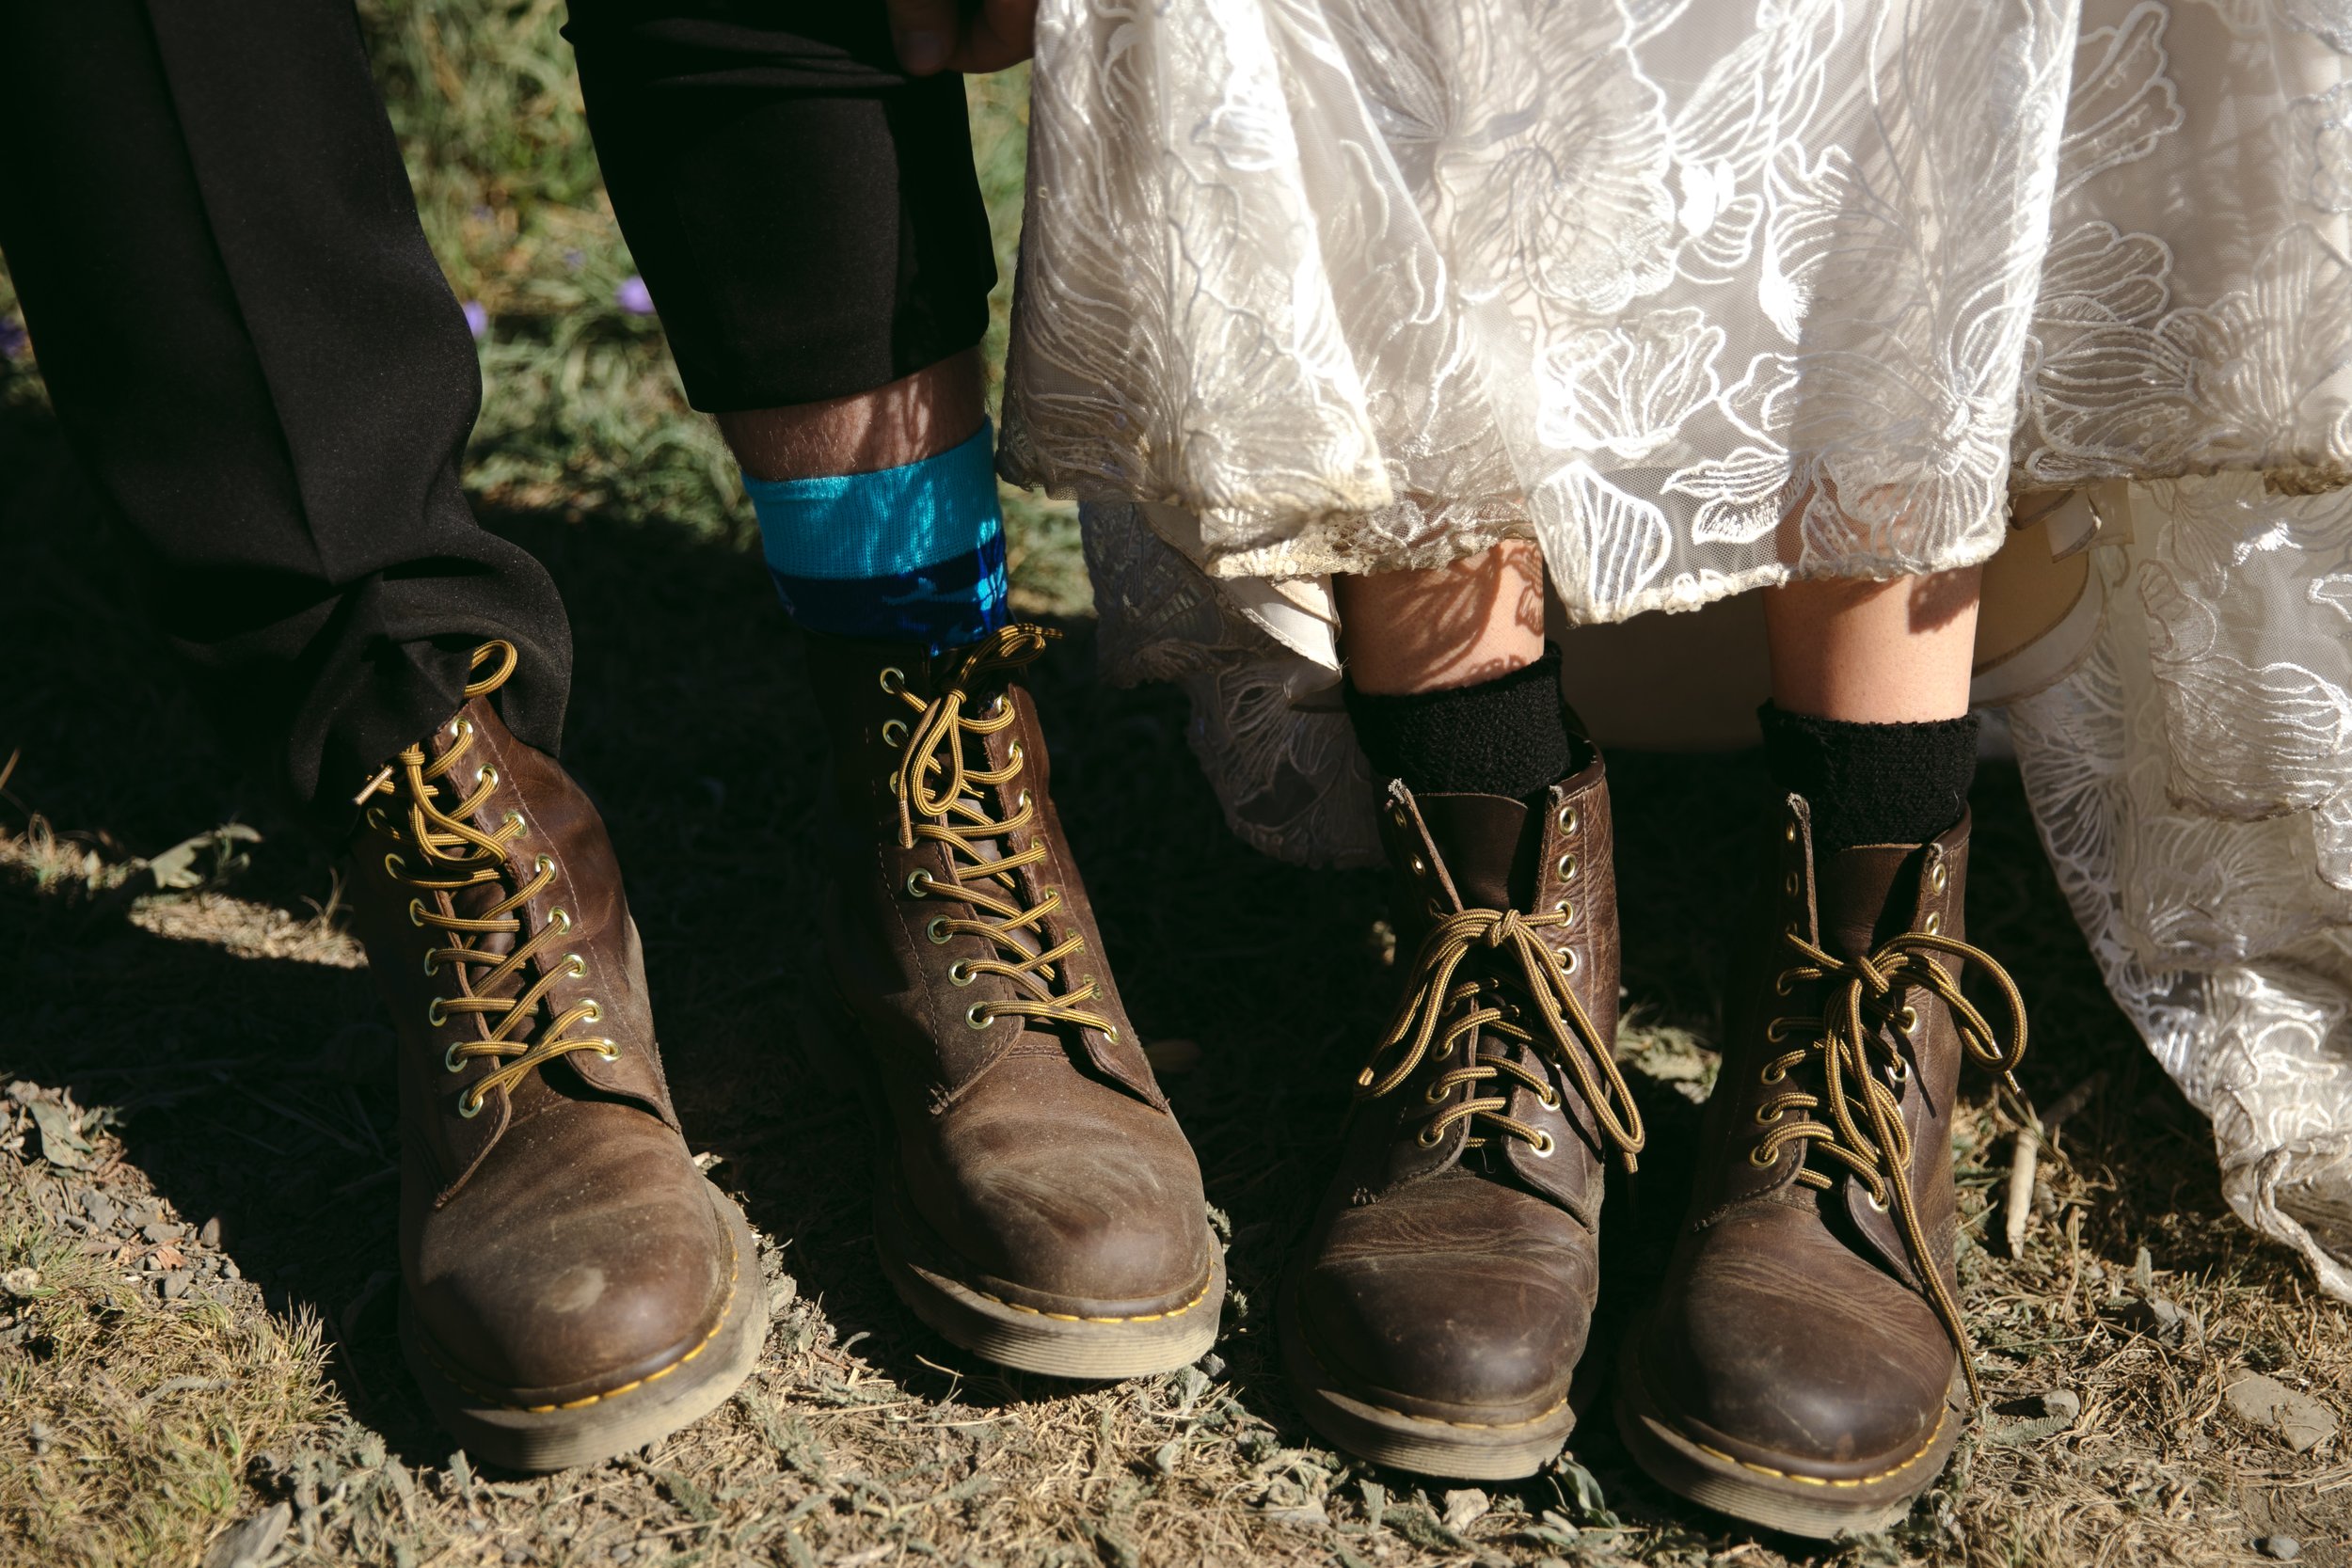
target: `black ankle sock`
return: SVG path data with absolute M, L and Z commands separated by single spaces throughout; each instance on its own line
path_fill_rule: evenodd
M 1760 708 L 1767 761 L 1776 785 L 1804 797 L 1811 809 L 1815 847 L 1819 853 L 1868 844 L 1918 844 L 1941 834 L 1961 819 L 1975 773 L 1979 722 L 1975 714 L 1940 721 L 1883 723 L 1839 721 L 1787 713 L 1769 703 Z
M 1549 645 L 1542 657 L 1529 666 L 1472 686 L 1407 695 L 1371 695 L 1346 683 L 1345 700 L 1360 745 L 1373 764 L 1377 780 L 1400 779 L 1416 793 L 1481 793 L 1525 799 L 1575 773 L 1590 752 L 1574 732 L 1559 689 L 1560 655 Z

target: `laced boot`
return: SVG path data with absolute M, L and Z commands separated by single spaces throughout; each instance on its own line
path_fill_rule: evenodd
M 2007 1075 L 2025 1051 L 2024 1006 L 2007 974 L 1963 938 L 1968 820 L 1924 845 L 1858 847 L 1815 857 L 1806 801 L 1789 795 L 1727 1015 L 1724 1058 L 1703 1132 L 1692 1206 L 1653 1314 L 1628 1340 L 1617 1385 L 1617 1422 L 1637 1462 L 1662 1484 L 1697 1502 L 1766 1528 L 1821 1538 L 1882 1528 L 1900 1518 L 1946 1465 L 1976 1387 L 1957 1300 L 1951 1123 L 1963 1055 Z M 2011 1026 L 2003 1039 L 1960 990 L 1963 965 L 1977 964 L 2003 998 Z
M 1171 1370 L 1200 1357 L 1215 1341 L 1225 1286 L 1222 1256 L 1207 1225 L 1200 1171 L 1119 1001 L 1080 876 L 1050 795 L 1045 742 L 1019 673 L 1045 649 L 1045 630 L 1018 625 L 936 658 L 917 647 L 808 636 L 810 664 L 832 736 L 841 803 L 829 944 L 836 981 L 864 1042 L 862 1074 L 879 1093 L 886 1136 L 876 1204 L 876 1241 L 886 1274 L 908 1306 L 947 1338 L 1006 1367 L 1098 1379 Z
M 1394 783 L 1382 818 L 1400 950 L 1415 950 L 1399 1015 L 1361 1073 L 1336 1177 L 1287 1280 L 1280 1320 L 1286 1370 L 1311 1424 L 1339 1446 L 1375 1462 L 1440 1476 L 1499 1480 L 1526 1476 L 1558 1451 L 1577 1418 L 1569 1393 L 1596 1300 L 1604 1163 L 1613 1153 L 1630 1170 L 1645 1132 L 1613 1058 L 1618 958 L 1609 800 L 1599 760 L 1548 791 L 1538 809 L 1507 798 L 1468 794 L 1418 796 Z
M 655 1440 L 723 1402 L 748 1374 L 767 1325 L 753 1239 L 739 1210 L 698 1173 L 679 1131 L 657 1053 L 637 939 L 606 830 L 587 798 L 552 759 L 513 738 L 488 698 L 515 669 L 513 646 L 493 641 L 476 652 L 474 669 L 496 662 L 451 721 L 399 754 L 362 799 L 365 823 L 351 845 L 356 925 L 398 1034 L 403 1178 L 401 1344 L 435 1414 L 475 1457 L 520 1470 L 549 1470 L 599 1460 Z

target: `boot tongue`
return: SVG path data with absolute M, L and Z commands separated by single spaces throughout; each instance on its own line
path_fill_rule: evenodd
M 1415 796 L 1420 814 L 1464 908 L 1528 909 L 1533 901 L 1534 868 L 1528 826 L 1531 813 L 1523 802 L 1510 798 L 1479 794 Z
M 1843 958 L 1865 956 L 1886 941 L 1911 927 L 1914 916 L 1916 860 L 1922 846 L 1858 846 L 1820 856 L 1816 863 L 1816 897 L 1823 948 Z

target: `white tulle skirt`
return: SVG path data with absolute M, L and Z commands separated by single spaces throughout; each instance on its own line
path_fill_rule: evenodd
M 1109 673 L 1188 683 L 1200 749 L 1238 832 L 1277 854 L 1343 861 L 1371 852 L 1368 781 L 1339 708 L 1328 575 L 1442 564 L 1515 534 L 1539 540 L 1563 619 L 1578 626 L 1704 606 L 1797 577 L 1894 577 L 2003 558 L 1990 580 L 1980 698 L 2007 705 L 2044 840 L 2118 999 L 2215 1129 L 2229 1198 L 2249 1221 L 2302 1251 L 2331 1291 L 2352 1293 L 2352 0 L 1044 0 L 1033 88 L 1030 182 L 1004 420 L 1006 474 L 1084 500 Z

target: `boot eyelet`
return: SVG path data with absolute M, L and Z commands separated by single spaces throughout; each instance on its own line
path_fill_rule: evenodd
M 438 970 L 437 953 L 429 950 L 423 955 L 422 965 L 423 973 L 428 977 L 437 977 Z
M 1575 974 L 1580 967 L 1580 960 L 1577 951 L 1573 948 L 1562 949 L 1559 955 L 1565 974 Z
M 907 893 L 912 896 L 920 897 L 926 896 L 928 889 L 933 884 L 934 879 L 929 870 L 919 867 L 909 873 L 904 884 Z
M 1864 1200 L 1867 1206 L 1875 1212 L 1883 1214 L 1887 1212 L 1887 1206 L 1883 1196 L 1880 1194 L 1866 1192 Z
M 891 695 L 898 695 L 904 690 L 906 677 L 902 670 L 893 667 L 886 667 L 880 672 L 879 684 L 882 691 Z
M 528 826 L 526 820 L 518 811 L 509 810 L 504 814 L 502 824 L 506 829 L 511 830 L 512 835 L 518 838 L 527 835 Z
M 1540 1104 L 1548 1110 L 1558 1110 L 1561 1104 L 1560 1096 L 1555 1092 L 1548 1087 L 1537 1091 L 1537 1098 Z
M 1563 898 L 1555 904 L 1555 911 L 1563 917 L 1564 921 L 1572 924 L 1575 918 L 1575 908 L 1571 900 Z
M 471 1119 L 480 1114 L 484 1101 L 469 1091 L 460 1097 L 457 1105 L 458 1114 L 465 1119 Z
M 1786 1019 L 1776 1018 L 1768 1022 L 1765 1032 L 1765 1037 L 1768 1043 L 1781 1043 L 1787 1038 L 1787 1031 L 1792 1021 Z
M 1062 894 L 1058 886 L 1049 884 L 1041 888 L 1043 897 L 1041 909 L 1059 909 L 1062 899 Z
M 1015 801 L 1016 809 L 1020 811 L 1028 811 L 1032 804 L 1032 799 L 1031 792 L 1025 786 L 1019 791 Z
M 1801 879 L 1792 871 L 1784 879 L 1784 891 L 1787 895 L 1792 897 L 1798 896 L 1802 890 Z
M 470 738 L 474 733 L 474 725 L 469 719 L 460 718 L 453 721 L 452 732 L 454 736 L 461 739 Z
M 1443 1136 L 1442 1130 L 1434 1124 L 1423 1128 L 1416 1136 L 1417 1143 L 1423 1148 L 1435 1148 Z
M 1775 977 L 1773 989 L 1776 994 L 1786 997 L 1790 994 L 1793 983 L 1792 972 L 1783 971 Z
M 1121 1035 L 1116 1026 L 1107 1026 L 1102 1030 L 1107 1041 L 1115 1044 L 1119 1042 Z
M 1793 820 L 1785 826 L 1785 838 L 1788 843 L 1794 844 L 1798 842 L 1799 836 L 1797 824 Z
M 1916 1029 L 1918 1022 L 1918 1015 L 1915 1006 L 1907 1006 L 1902 1008 L 1898 1020 L 1898 1029 L 1907 1037 Z
M 979 716 L 982 721 L 993 721 L 1003 717 L 1007 707 L 1007 700 L 1005 694 L 1000 691 L 994 695 L 988 706 Z
M 902 721 L 891 719 L 881 726 L 880 736 L 885 746 L 895 748 L 904 745 L 910 734 L 909 726 Z
M 1923 922 L 1923 930 L 1930 935 L 1934 935 L 1940 932 L 1942 925 L 1940 911 L 1930 911 Z
M 1778 1121 L 1783 1114 L 1783 1108 L 1775 1106 L 1758 1106 L 1754 1115 L 1754 1120 L 1759 1125 L 1771 1125 Z
M 947 918 L 943 915 L 932 919 L 926 927 L 927 937 L 934 944 L 945 944 L 951 940 L 950 935 L 946 928 Z
M 466 1058 L 457 1054 L 457 1047 L 466 1043 L 463 1039 L 453 1042 L 448 1050 L 441 1053 L 441 1065 L 453 1072 L 462 1072 L 466 1070 Z
M 566 911 L 559 907 L 550 911 L 549 920 L 559 934 L 568 934 L 572 927 L 572 919 Z
M 1556 864 L 1557 873 L 1562 879 L 1572 879 L 1577 876 L 1579 868 L 1578 857 L 1572 852 L 1562 855 Z
M 1931 864 L 1929 871 L 1929 880 L 1931 891 L 1942 892 L 1947 885 L 1948 876 L 1942 859 L 1938 857 Z
M 405 863 L 398 853 L 387 853 L 383 859 L 384 869 L 388 876 L 397 879 L 402 875 L 402 868 Z
M 1764 1145 L 1758 1144 L 1751 1149 L 1748 1157 L 1751 1164 L 1759 1168 L 1768 1168 L 1777 1162 L 1777 1152 L 1767 1148 Z
M 1426 909 L 1430 918 L 1442 920 L 1446 913 L 1439 900 L 1435 896 L 1426 901 Z
M 1780 1083 L 1786 1080 L 1788 1069 L 1786 1063 L 1775 1061 L 1766 1065 L 1759 1076 L 1761 1082 L 1768 1085 Z
M 1424 1101 L 1433 1105 L 1442 1103 L 1451 1092 L 1449 1088 L 1440 1083 L 1433 1083 L 1424 1093 Z
M 436 998 L 429 1002 L 426 1013 L 429 1025 L 437 1029 L 445 1026 L 448 1021 L 441 999 Z
M 1905 1058 L 1898 1056 L 1891 1063 L 1888 1069 L 1888 1076 L 1891 1083 L 1900 1085 L 1908 1082 L 1912 1075 L 1911 1066 Z
M 474 782 L 478 787 L 496 787 L 501 781 L 501 776 L 495 766 L 485 765 L 477 769 Z
M 1557 1148 L 1556 1142 L 1549 1133 L 1539 1130 L 1537 1138 L 1532 1146 L 1534 1154 L 1539 1158 L 1550 1158 Z
M 555 870 L 555 863 L 550 856 L 542 854 L 535 857 L 533 864 L 533 875 L 539 877 L 550 876 Z
M 591 999 L 581 1004 L 580 1013 L 580 1022 L 595 1023 L 602 1021 L 603 1015 L 600 1004 Z
M 380 808 L 371 806 L 364 815 L 364 821 L 370 830 L 381 832 L 390 831 Z
M 565 972 L 573 978 L 584 978 L 588 971 L 587 962 L 581 955 L 575 953 L 566 955 L 564 961 Z
M 967 1026 L 976 1031 L 982 1031 L 992 1027 L 996 1019 L 995 1015 L 988 1011 L 984 1004 L 976 1003 L 967 1009 L 965 1016 Z
M 608 1062 L 616 1060 L 619 1054 L 619 1047 L 609 1042 L 596 1047 L 596 1053 L 604 1060 Z
M 414 926 L 421 927 L 424 925 L 422 905 L 421 899 L 411 897 L 408 907 L 409 918 Z
M 1580 819 L 1578 810 L 1574 804 L 1561 806 L 1556 818 L 1560 830 L 1565 832 L 1573 832 L 1577 831 Z
M 1024 751 L 1020 741 L 1016 740 L 1009 745 L 1008 756 L 1008 766 L 1016 768 L 1022 765 L 1024 758 Z
M 1410 858 L 1408 863 L 1410 871 L 1414 876 L 1421 876 L 1426 874 L 1428 867 L 1423 858 L 1419 855 L 1415 855 Z
M 1401 806 L 1391 809 L 1391 819 L 1400 830 L 1408 827 L 1408 816 L 1405 810 Z
M 949 965 L 947 975 L 951 985 L 961 988 L 970 986 L 975 977 L 968 961 L 960 959 Z

